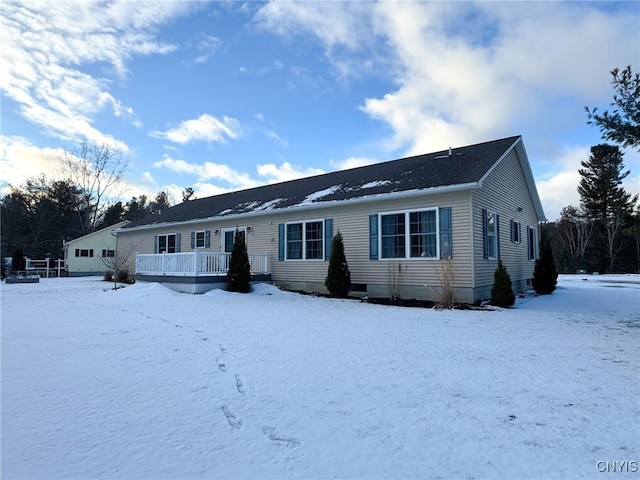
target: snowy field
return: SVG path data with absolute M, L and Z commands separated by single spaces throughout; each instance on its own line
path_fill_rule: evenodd
M 115 292 L 98 279 L 47 279 L 38 284 L 2 285 L 1 473 L 3 479 L 106 478 L 128 479 L 335 478 L 616 478 L 636 478 L 640 451 L 640 275 L 560 277 L 559 288 L 552 296 L 519 299 L 514 309 L 491 311 L 443 311 L 385 306 L 299 295 L 262 285 L 249 295 L 215 291 L 198 296 L 175 293 L 157 284 L 140 283 Z M 615 467 L 623 473 L 599 473 Z

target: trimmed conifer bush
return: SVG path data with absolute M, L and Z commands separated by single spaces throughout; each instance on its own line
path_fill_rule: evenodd
M 339 297 L 347 297 L 351 284 L 350 272 L 348 266 L 344 250 L 343 237 L 339 231 L 334 237 L 332 243 L 332 249 L 329 264 L 327 276 L 325 280 L 325 285 L 332 296 Z
M 556 288 L 558 274 L 553 257 L 551 248 L 548 242 L 546 242 L 541 254 L 541 258 L 536 261 L 532 283 L 537 294 L 543 295 L 552 293 Z
M 499 260 L 494 275 L 494 282 L 491 291 L 491 304 L 500 307 L 511 307 L 515 302 L 515 295 L 512 288 L 512 282 L 510 276 L 501 260 Z
M 23 253 L 23 250 L 19 248 L 14 253 L 12 257 L 12 265 L 11 270 L 14 272 L 22 272 L 26 270 L 26 260 Z
M 227 274 L 227 291 L 244 293 L 248 293 L 251 289 L 250 285 L 251 277 L 250 265 L 244 235 L 240 231 L 236 230 L 232 252 L 229 261 L 229 268 Z

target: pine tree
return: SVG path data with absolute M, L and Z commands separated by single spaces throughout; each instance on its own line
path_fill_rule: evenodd
M 558 274 L 556 268 L 551 248 L 549 242 L 545 242 L 540 259 L 536 263 L 532 282 L 536 293 L 543 295 L 546 294 L 551 294 L 556 288 Z
M 612 112 L 606 111 L 601 115 L 597 113 L 597 107 L 591 111 L 587 108 L 588 123 L 599 127 L 605 139 L 619 144 L 625 147 L 631 147 L 640 150 L 640 74 L 631 72 L 631 65 L 621 70 L 616 68 L 611 71 L 614 93 L 612 107 Z
M 236 230 L 232 252 L 229 261 L 229 268 L 227 274 L 227 290 L 233 292 L 247 293 L 251 290 L 250 283 L 251 279 L 250 266 L 245 239 L 243 232 Z
M 333 238 L 332 247 L 327 276 L 325 280 L 325 285 L 332 296 L 343 297 L 347 297 L 351 284 L 350 273 L 345 255 L 342 235 L 339 231 Z
M 582 162 L 582 168 L 578 171 L 582 178 L 577 188 L 581 198 L 581 203 L 589 217 L 596 221 L 597 230 L 597 238 L 601 243 L 603 250 L 601 254 L 603 269 L 606 259 L 608 264 L 606 268 L 611 272 L 622 247 L 622 233 L 626 225 L 627 220 L 631 217 L 634 205 L 638 199 L 637 195 L 632 197 L 621 185 L 623 181 L 629 174 L 629 170 L 624 171 L 623 154 L 617 146 L 601 144 L 592 147 L 589 159 Z
M 491 304 L 500 307 L 511 307 L 515 302 L 515 295 L 512 288 L 512 282 L 509 274 L 500 259 L 494 274 L 494 283 L 491 292 Z

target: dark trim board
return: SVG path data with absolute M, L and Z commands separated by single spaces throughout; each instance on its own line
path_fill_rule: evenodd
M 224 276 L 200 276 L 196 277 L 190 276 L 178 276 L 146 275 L 135 274 L 135 280 L 142 282 L 154 282 L 159 283 L 175 291 L 194 294 L 201 294 L 216 288 L 221 289 L 226 289 L 226 280 Z M 252 275 L 251 279 L 251 283 L 271 283 L 271 274 L 264 274 L 260 275 Z
M 5 284 L 12 284 L 33 283 L 39 283 L 41 278 L 37 275 L 29 275 L 27 276 L 8 276 L 5 280 Z

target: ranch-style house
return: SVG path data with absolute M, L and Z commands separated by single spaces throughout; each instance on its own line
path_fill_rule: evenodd
M 515 136 L 482 143 L 426 154 L 188 201 L 117 229 L 118 251 L 132 252 L 129 268 L 138 280 L 161 282 L 179 291 L 197 293 L 224 286 L 228 262 L 236 231 L 244 236 L 249 254 L 253 281 L 270 281 L 286 289 L 325 293 L 324 281 L 327 273 L 332 237 L 339 231 L 343 236 L 345 252 L 351 275 L 353 293 L 383 298 L 398 294 L 401 298 L 436 300 L 445 262 L 453 262 L 455 292 L 458 301 L 472 303 L 489 297 L 498 260 L 502 260 L 510 275 L 516 292 L 529 288 L 538 252 L 539 236 L 538 224 L 545 219 L 522 138 Z

